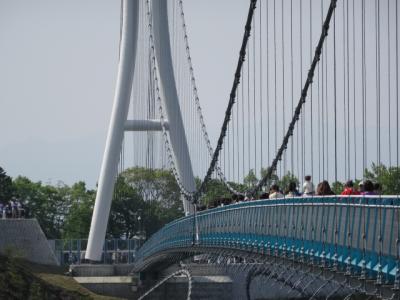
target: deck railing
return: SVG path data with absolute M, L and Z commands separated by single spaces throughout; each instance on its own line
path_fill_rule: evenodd
M 129 264 L 134 262 L 136 256 L 136 252 L 142 242 L 140 239 L 108 239 L 104 242 L 101 260 L 98 262 L 104 264 Z M 68 240 L 58 239 L 49 241 L 50 245 L 52 245 L 55 254 L 58 260 L 61 265 L 79 264 L 88 262 L 85 258 L 87 243 L 87 239 L 76 239 Z
M 253 252 L 265 255 L 284 257 L 307 263 L 312 263 L 343 271 L 349 274 L 375 278 L 393 282 L 399 280 L 400 254 L 400 196 L 335 196 L 319 197 L 315 196 L 244 202 L 199 212 L 196 217 L 190 216 L 176 220 L 168 224 L 150 238 L 137 252 L 136 259 L 139 264 L 157 254 L 167 251 L 186 251 L 197 247 L 203 251 L 208 247 L 225 249 L 227 248 Z

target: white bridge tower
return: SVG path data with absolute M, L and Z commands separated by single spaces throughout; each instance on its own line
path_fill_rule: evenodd
M 85 258 L 92 260 L 100 260 L 107 227 L 118 164 L 124 135 L 124 131 L 159 131 L 163 129 L 160 120 L 127 120 L 134 75 L 139 76 L 141 74 L 134 74 L 137 49 L 139 18 L 139 1 L 143 1 L 144 6 L 146 0 L 122 0 L 122 26 L 120 48 L 120 55 L 114 100 L 111 117 L 102 164 L 98 183 L 98 187 Z M 168 119 L 164 124 L 168 130 L 174 156 L 174 161 L 183 187 L 190 193 L 195 192 L 195 183 L 178 97 L 173 67 L 168 22 L 167 0 L 151 0 L 152 7 L 154 38 L 155 49 L 157 65 L 161 81 L 161 86 L 166 113 Z M 191 213 L 194 207 L 182 196 L 185 214 Z

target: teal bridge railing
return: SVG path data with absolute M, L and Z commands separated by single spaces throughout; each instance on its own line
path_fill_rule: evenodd
M 103 245 L 101 260 L 98 262 L 104 264 L 130 264 L 134 262 L 137 250 L 143 242 L 142 239 L 106 239 Z M 56 257 L 61 265 L 66 265 L 86 263 L 88 262 L 85 258 L 87 243 L 87 239 L 58 239 L 56 240 L 49 241 L 53 247 Z
M 164 260 L 166 256 L 181 252 L 207 252 L 207 249 L 230 249 L 255 253 L 260 255 L 275 256 L 318 265 L 365 278 L 373 278 L 379 281 L 399 284 L 400 250 L 400 196 L 333 196 L 319 197 L 315 196 L 244 202 L 199 212 L 196 216 L 189 216 L 174 221 L 168 224 L 150 238 L 137 252 L 135 265 L 139 270 L 147 268 L 157 257 Z

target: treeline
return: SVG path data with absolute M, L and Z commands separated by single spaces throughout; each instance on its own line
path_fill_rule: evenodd
M 373 164 L 370 169 L 365 169 L 363 178 L 353 178 L 354 184 L 357 185 L 364 180 L 369 180 L 380 185 L 381 189 L 380 193 L 383 195 L 400 195 L 400 167 L 396 166 L 388 167 L 382 164 L 379 165 Z M 202 199 L 202 204 L 206 206 L 214 206 L 214 202 L 225 199 L 232 198 L 232 194 L 228 190 L 220 179 L 211 179 L 207 186 L 207 190 Z M 294 182 L 301 192 L 301 188 L 304 181 L 293 174 L 289 172 L 280 178 L 274 174 L 270 180 L 265 184 L 264 189 L 254 196 L 256 199 L 261 196 L 264 192 L 268 192 L 272 184 L 277 184 L 284 193 L 287 190 L 291 182 Z M 254 170 L 251 169 L 241 184 L 234 182 L 228 182 L 237 191 L 245 193 L 258 183 L 259 179 L 255 174 Z M 333 192 L 338 195 L 344 190 L 345 182 L 339 181 L 330 183 Z M 311 174 L 314 185 L 317 186 L 318 184 L 317 176 Z M 261 169 L 260 173 L 262 178 L 266 174 L 267 169 Z
M 123 237 L 130 238 L 142 231 L 148 236 L 155 232 L 165 224 L 183 215 L 183 211 L 178 187 L 172 174 L 165 170 L 150 170 L 142 168 L 131 168 L 123 172 L 117 179 L 107 231 L 107 238 L 118 238 Z M 66 239 L 87 238 L 90 227 L 91 218 L 95 200 L 96 190 L 88 189 L 84 182 L 77 182 L 71 186 L 61 183 L 54 186 L 40 182 L 33 182 L 29 178 L 20 176 L 12 179 L 0 166 L 0 201 L 6 203 L 14 196 L 24 205 L 28 217 L 33 217 L 37 219 L 48 239 Z
M 145 232 L 147 238 L 167 223 L 184 215 L 180 192 L 173 175 L 167 170 L 152 170 L 136 167 L 125 170 L 117 179 L 107 231 L 107 238 L 131 238 L 136 235 Z M 14 196 L 25 206 L 28 217 L 36 217 L 48 239 L 66 239 L 87 238 L 96 194 L 96 190 L 88 189 L 84 182 L 78 182 L 70 186 L 60 183 L 55 186 L 38 182 L 33 182 L 29 178 L 20 176 L 13 179 L 0 166 L 0 202 L 6 203 Z M 370 170 L 366 169 L 364 173 L 364 178 L 380 184 L 382 195 L 400 195 L 400 167 L 389 167 L 373 164 Z M 212 179 L 208 185 L 206 192 L 200 200 L 202 206 L 207 206 L 220 198 L 230 198 L 232 195 L 221 180 Z M 282 190 L 286 189 L 291 181 L 300 187 L 302 183 L 294 174 L 289 173 L 279 178 L 275 175 L 265 186 L 266 192 L 273 183 L 277 183 Z M 239 191 L 245 192 L 259 181 L 252 169 L 245 178 L 243 184 L 229 183 Z M 334 192 L 339 195 L 344 187 L 344 182 L 334 182 L 330 184 Z M 266 170 L 262 169 L 261 175 L 265 174 Z M 196 178 L 196 183 L 200 185 L 200 180 Z M 359 180 L 355 179 L 356 185 Z M 319 183 L 314 181 L 315 186 Z

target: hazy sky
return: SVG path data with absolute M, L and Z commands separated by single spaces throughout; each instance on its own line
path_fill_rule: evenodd
M 60 181 L 70 184 L 80 180 L 87 182 L 89 187 L 94 187 L 99 174 L 113 99 L 117 70 L 120 23 L 120 0 L 0 0 L 0 165 L 12 176 L 24 175 L 36 181 L 55 184 Z M 192 59 L 202 108 L 213 147 L 219 134 L 231 87 L 241 44 L 249 5 L 249 0 L 184 0 L 184 7 Z M 395 61 L 395 21 L 394 0 L 380 2 L 380 50 L 382 58 L 377 73 L 376 62 L 375 1 L 366 1 L 366 44 L 365 48 L 367 88 L 366 92 L 368 137 L 366 167 L 377 157 L 376 137 L 377 119 L 377 81 L 379 75 L 380 90 L 383 106 L 380 116 L 382 161 L 387 165 L 396 148 L 393 137 L 397 132 L 394 108 L 396 87 L 394 67 L 389 70 L 388 66 Z M 263 93 L 262 102 L 282 99 L 277 105 L 278 111 L 291 100 L 288 86 L 291 81 L 288 62 L 284 67 L 280 56 L 290 59 L 288 46 L 283 51 L 283 41 L 279 37 L 282 31 L 280 23 L 281 9 L 277 6 L 277 48 L 272 52 L 273 38 L 272 25 L 273 1 L 266 7 L 266 1 L 260 1 L 255 16 L 261 11 L 269 11 L 263 16 L 263 39 L 270 40 L 266 49 L 264 40 L 263 51 L 271 54 L 258 66 L 264 70 Z M 324 0 L 325 8 L 319 7 L 320 1 L 312 0 L 313 11 L 306 5 L 300 10 L 298 5 L 309 1 L 294 1 L 293 27 L 294 33 L 294 100 L 298 99 L 306 75 L 315 44 L 320 35 L 321 8 L 324 16 L 330 0 Z M 341 35 L 345 9 L 352 13 L 351 7 L 345 8 L 342 1 L 336 10 L 336 35 L 329 34 L 325 46 L 330 50 L 327 56 L 329 75 L 326 76 L 331 100 L 333 99 L 333 37 L 337 35 L 337 87 L 340 113 L 345 104 L 343 93 L 346 61 L 342 53 L 343 41 Z M 361 0 L 355 2 L 354 39 L 349 45 L 355 45 L 355 54 L 349 58 L 355 61 L 356 69 L 347 75 L 358 79 L 354 83 L 354 104 L 361 105 L 361 4 Z M 287 109 L 285 119 L 275 115 L 278 139 L 272 143 L 264 141 L 271 153 L 275 152 L 282 139 L 285 124 L 292 116 Z M 346 180 L 345 168 L 348 161 L 352 160 L 357 163 L 359 171 L 353 177 L 360 176 L 363 156 L 353 149 L 352 158 L 339 161 L 339 179 Z M 345 156 L 345 121 L 338 123 L 338 158 Z M 289 44 L 290 1 L 284 1 L 284 28 L 285 44 Z M 361 145 L 361 114 L 357 114 L 356 128 L 351 136 Z M 330 116 L 323 120 L 333 137 L 333 101 L 329 101 Z M 318 160 L 308 150 L 305 157 L 306 171 L 315 175 L 318 169 L 310 170 L 310 160 Z M 314 28 L 311 36 L 314 43 L 300 43 L 308 40 L 308 23 Z M 329 146 L 326 138 L 326 160 L 333 155 L 333 148 Z M 253 165 L 249 164 L 242 174 L 246 174 L 249 168 L 258 168 L 257 155 Z M 275 88 L 272 80 L 274 73 L 272 53 L 275 53 Z M 248 147 L 248 153 L 253 153 L 258 138 L 254 137 L 254 148 Z M 314 95 L 319 95 L 318 84 L 313 84 Z M 261 31 L 255 31 L 257 27 L 253 26 L 253 36 L 260 36 Z M 270 89 L 265 82 L 265 74 L 269 74 Z M 260 113 L 260 117 L 270 119 L 265 111 Z M 299 56 L 303 55 L 304 64 L 300 67 Z M 304 29 L 298 25 L 302 14 Z M 313 150 L 320 152 L 314 140 Z M 250 58 L 258 56 L 249 50 Z M 392 61 L 386 57 L 390 49 Z M 331 179 L 333 172 L 329 171 L 327 177 Z M 247 126 L 245 122 L 238 120 L 242 126 Z M 304 110 L 310 109 L 308 101 Z M 320 125 L 314 122 L 315 130 Z M 226 160 L 235 163 L 235 158 Z M 317 114 L 317 105 L 313 109 Z
M 24 175 L 36 181 L 56 183 L 60 180 L 68 184 L 83 180 L 93 187 L 98 177 L 112 105 L 117 68 L 120 13 L 120 1 L 114 0 L 0 0 L 0 164 L 10 176 Z M 222 122 L 221 117 L 226 106 L 236 64 L 249 2 L 242 0 L 185 0 L 184 5 L 194 66 L 204 115 L 214 144 Z

